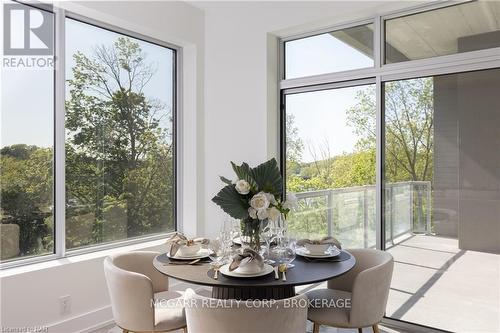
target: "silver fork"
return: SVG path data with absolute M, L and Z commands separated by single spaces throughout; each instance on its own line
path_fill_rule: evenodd
M 285 282 L 287 281 L 286 276 L 287 264 L 280 264 L 279 266 L 279 270 L 282 274 L 282 281 Z

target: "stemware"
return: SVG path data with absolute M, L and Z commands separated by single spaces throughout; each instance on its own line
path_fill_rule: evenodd
M 271 257 L 271 243 L 272 243 L 274 239 L 274 235 L 272 227 L 269 223 L 262 231 L 261 236 L 261 237 L 265 244 L 265 246 L 262 246 L 261 249 L 260 253 L 263 257 L 264 258 L 266 263 L 271 264 L 274 262 L 270 257 Z
M 291 268 L 295 266 L 292 262 L 295 260 L 296 256 L 296 243 L 295 239 L 287 238 L 283 238 L 281 246 L 280 246 L 278 251 L 279 255 L 279 262 L 283 264 L 286 264 L 287 268 Z
M 224 248 L 222 243 L 220 239 L 216 238 L 218 239 L 210 240 L 208 247 L 210 251 L 209 257 L 211 261 L 210 265 L 214 271 L 214 279 L 218 279 L 218 272 L 220 267 L 225 263 Z

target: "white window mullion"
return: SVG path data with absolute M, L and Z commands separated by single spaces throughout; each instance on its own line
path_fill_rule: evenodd
M 64 257 L 66 252 L 65 237 L 65 156 L 65 52 L 65 11 L 60 8 L 55 8 L 55 15 L 56 19 L 55 30 L 55 102 L 55 174 L 55 216 L 54 220 L 55 236 L 55 252 L 58 257 Z

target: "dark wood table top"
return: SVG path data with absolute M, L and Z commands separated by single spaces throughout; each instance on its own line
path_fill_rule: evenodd
M 175 265 L 169 264 L 170 260 L 165 253 L 160 255 L 155 258 L 153 263 L 155 268 L 162 273 L 172 278 L 195 284 L 216 287 L 262 287 L 293 286 L 309 284 L 325 281 L 339 276 L 347 272 L 353 268 L 356 262 L 355 257 L 346 251 L 342 250 L 341 257 L 342 261 L 309 261 L 299 256 L 293 261 L 294 267 L 287 270 L 287 281 L 276 280 L 274 276 L 274 272 L 266 276 L 251 278 L 238 278 L 225 276 L 219 272 L 217 281 L 213 277 L 213 270 L 210 268 L 209 261 L 200 262 L 193 265 Z

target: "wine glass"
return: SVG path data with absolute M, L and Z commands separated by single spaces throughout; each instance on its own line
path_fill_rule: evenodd
M 284 238 L 282 242 L 282 246 L 280 247 L 279 254 L 279 259 L 280 263 L 285 264 L 286 264 L 287 268 L 291 268 L 295 266 L 295 265 L 291 263 L 295 260 L 296 256 L 296 240 L 294 239 L 288 238 Z
M 269 264 L 273 264 L 274 262 L 275 261 L 271 259 L 272 254 L 271 253 L 271 244 L 274 239 L 274 236 L 272 227 L 269 223 L 262 231 L 261 236 L 264 242 L 265 242 L 265 246 L 261 246 L 261 252 L 260 254 L 265 258 L 265 262 Z
M 211 261 L 210 265 L 214 271 L 214 279 L 218 279 L 218 271 L 221 266 L 225 263 L 224 248 L 222 243 L 220 239 L 218 238 L 209 241 L 208 248 L 210 251 L 209 257 Z

